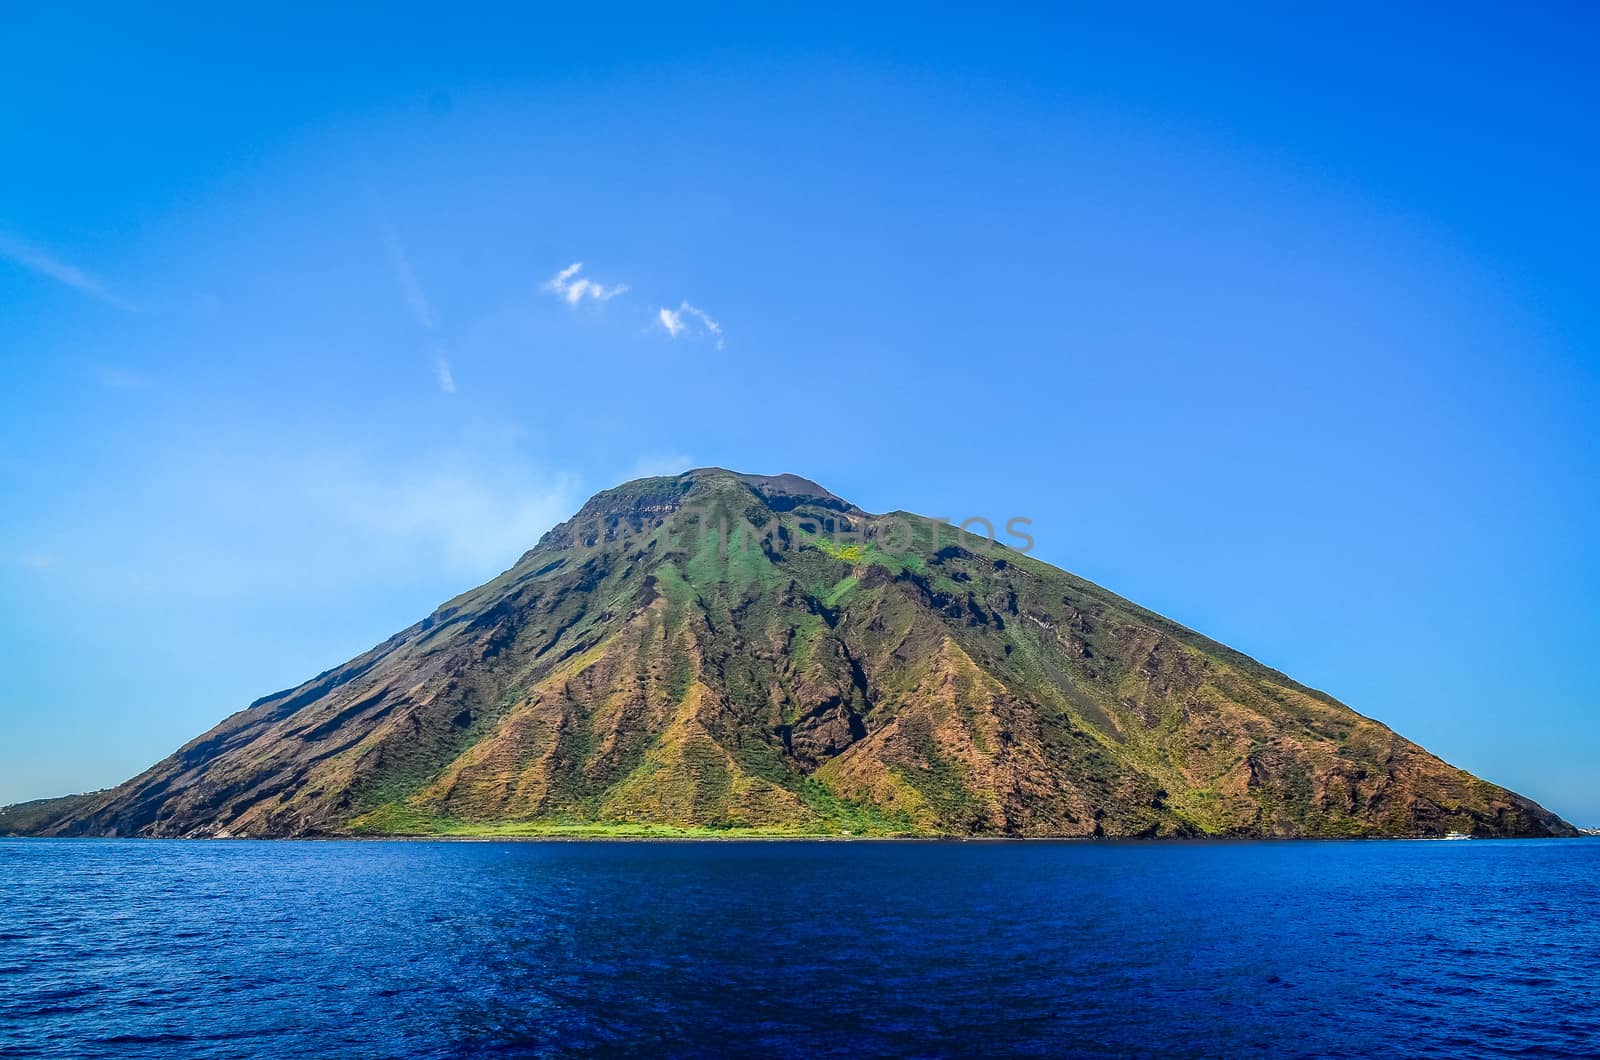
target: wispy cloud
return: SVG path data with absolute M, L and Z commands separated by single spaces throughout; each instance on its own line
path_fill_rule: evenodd
M 433 307 L 411 267 L 408 256 L 393 226 L 385 221 L 381 225 L 386 250 L 396 277 L 411 313 L 418 324 L 430 332 L 436 328 L 437 322 Z
M 409 258 L 396 230 L 387 220 L 380 220 L 379 224 L 388 256 L 396 279 L 413 318 L 419 327 L 430 333 L 438 330 L 438 317 L 410 262 Z M 441 349 L 435 355 L 433 364 L 435 380 L 441 392 L 452 395 L 457 391 L 449 360 Z
M 0 541 L 0 567 L 92 578 L 97 586 L 196 596 L 298 593 L 307 586 L 436 585 L 440 577 L 458 586 L 476 583 L 509 566 L 555 523 L 571 515 L 581 500 L 578 479 L 531 457 L 509 429 L 502 433 L 473 431 L 444 444 L 386 450 L 322 439 L 274 452 L 267 435 L 207 446 L 183 442 L 152 456 L 151 466 L 97 498 L 84 498 L 69 525 L 53 527 L 49 553 L 24 540 L 8 551 Z M 272 512 L 294 511 L 310 532 L 285 535 Z M 118 528 L 119 549 L 97 548 L 109 526 Z M 159 509 L 159 521 L 143 515 Z
M 578 275 L 584 266 L 580 261 L 560 271 L 543 285 L 543 290 L 553 293 L 571 305 L 577 305 L 586 297 L 603 303 L 629 290 L 628 284 L 616 284 L 609 287 Z
M 388 478 L 370 468 L 324 467 L 324 477 L 311 483 L 315 505 L 345 524 L 341 529 L 380 554 L 410 555 L 432 567 L 482 577 L 504 568 L 537 542 L 541 534 L 575 508 L 573 478 L 539 475 L 517 462 L 498 468 L 482 467 L 458 455 L 431 458 L 423 466 Z
M 103 386 L 116 389 L 129 389 L 143 386 L 145 381 L 143 377 L 136 373 L 116 367 L 104 365 L 99 365 L 94 368 L 96 380 Z
M 659 309 L 657 319 L 670 338 L 675 339 L 686 335 L 705 334 L 714 337 L 716 348 L 720 350 L 724 348 L 723 332 L 720 323 L 703 310 L 683 300 L 676 310 L 663 307 Z
M 44 249 L 13 234 L 0 231 L 0 256 L 34 272 L 72 288 L 107 304 L 126 311 L 133 311 L 132 305 L 109 291 L 101 281 L 79 268 L 61 260 Z
M 635 479 L 676 475 L 688 470 L 694 466 L 690 457 L 680 453 L 651 453 L 641 456 L 623 476 L 623 481 L 630 481 Z

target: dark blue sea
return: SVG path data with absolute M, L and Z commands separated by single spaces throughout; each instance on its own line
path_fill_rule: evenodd
M 858 1056 L 1600 1056 L 1600 841 L 1159 843 L 717 842 L 196 842 L 0 840 L 0 1057 L 506 1057 L 563 1054 Z

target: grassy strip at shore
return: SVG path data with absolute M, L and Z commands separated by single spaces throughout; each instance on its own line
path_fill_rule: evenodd
M 784 828 L 681 826 L 649 822 L 548 820 L 484 822 L 432 816 L 390 803 L 354 819 L 348 824 L 352 834 L 363 836 L 492 838 L 540 837 L 569 838 L 826 838 L 914 836 L 911 831 Z

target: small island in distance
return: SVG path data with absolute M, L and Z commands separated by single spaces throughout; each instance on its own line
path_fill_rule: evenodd
M 1532 801 L 1453 767 L 1378 722 L 1235 651 L 1013 548 L 902 512 L 872 516 L 806 479 L 706 469 L 640 480 L 598 494 L 505 572 L 348 663 L 254 704 L 115 789 L 0 809 L 0 835 L 130 837 L 505 836 L 1406 837 L 1542 837 L 1579 835 L 1578 829 Z

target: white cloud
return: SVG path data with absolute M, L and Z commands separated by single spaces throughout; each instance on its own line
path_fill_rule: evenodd
M 670 337 L 675 339 L 687 334 L 706 334 L 714 338 L 716 349 L 724 349 L 723 332 L 720 323 L 703 310 L 685 301 L 675 310 L 663 307 L 658 310 L 658 320 Z
M 617 284 L 609 287 L 578 275 L 584 266 L 580 261 L 563 269 L 544 284 L 542 289 L 555 294 L 574 307 L 586 297 L 603 303 L 629 290 L 628 284 Z
M 680 313 L 663 307 L 659 311 L 659 320 L 668 332 L 670 337 L 677 337 L 685 331 L 687 326 L 683 321 Z
M 134 307 L 107 290 L 99 280 L 80 269 L 62 261 L 41 248 L 6 232 L 0 231 L 0 256 L 34 272 L 63 284 L 117 308 L 131 312 Z
M 456 386 L 449 362 L 445 357 L 439 356 L 435 363 L 435 372 L 438 385 L 441 391 L 448 394 L 456 393 Z

